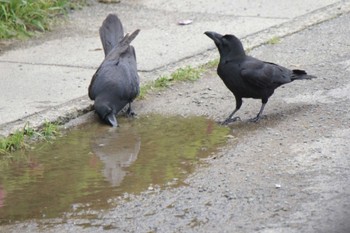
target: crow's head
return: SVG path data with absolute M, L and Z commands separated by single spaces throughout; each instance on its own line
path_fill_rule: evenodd
M 101 120 L 102 120 L 106 123 L 114 127 L 118 126 L 118 124 L 116 118 L 115 114 L 116 115 L 115 111 L 113 111 L 113 108 L 110 104 L 96 100 L 94 106 L 95 110 L 99 116 Z
M 203 34 L 205 34 L 210 38 L 213 40 L 219 51 L 221 58 L 227 58 L 225 59 L 243 56 L 245 56 L 245 54 L 243 46 L 239 39 L 236 36 L 228 34 L 224 36 L 218 33 L 208 31 Z

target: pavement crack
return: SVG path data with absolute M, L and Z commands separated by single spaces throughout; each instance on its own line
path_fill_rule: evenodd
M 41 66 L 47 66 L 64 67 L 71 68 L 88 69 L 95 69 L 95 70 L 99 67 L 91 66 L 85 66 L 73 65 L 63 64 L 45 63 L 34 63 L 28 62 L 14 61 L 4 60 L 0 60 L 0 63 L 20 64 L 26 65 Z

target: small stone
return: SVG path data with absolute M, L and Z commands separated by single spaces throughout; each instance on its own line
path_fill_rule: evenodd
M 192 24 L 193 20 L 189 19 L 184 19 L 186 20 L 182 20 L 178 21 L 178 25 L 187 25 Z

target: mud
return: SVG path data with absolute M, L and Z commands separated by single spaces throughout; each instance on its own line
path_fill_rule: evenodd
M 128 194 L 125 198 L 112 200 L 117 206 L 108 211 L 93 212 L 93 217 L 87 218 L 84 211 L 68 215 L 66 219 L 56 219 L 39 222 L 32 222 L 4 227 L 5 232 L 17 230 L 24 232 L 40 231 L 53 232 L 77 231 L 84 232 L 101 232 L 108 229 L 117 232 L 332 232 L 346 233 L 350 231 L 350 154 L 350 45 L 348 41 L 350 15 L 344 15 L 337 18 L 282 39 L 279 44 L 262 46 L 251 51 L 251 55 L 293 68 L 304 68 L 311 74 L 318 76 L 317 80 L 295 82 L 278 89 L 266 105 L 263 119 L 257 123 L 250 123 L 246 120 L 256 115 L 260 107 L 260 102 L 256 100 L 245 100 L 241 109 L 237 114 L 243 120 L 229 125 L 232 136 L 227 146 L 205 161 L 207 165 L 199 166 L 195 173 L 185 180 L 186 185 L 175 188 L 150 190 L 137 195 Z M 234 98 L 214 72 L 210 71 L 200 81 L 179 84 L 159 93 L 154 93 L 145 100 L 137 101 L 135 109 L 140 116 L 155 112 L 163 115 L 206 116 L 220 122 L 234 109 Z

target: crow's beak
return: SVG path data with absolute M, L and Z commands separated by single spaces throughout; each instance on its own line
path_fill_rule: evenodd
M 208 31 L 203 34 L 205 34 L 215 42 L 215 44 L 220 44 L 221 42 L 222 35 L 218 33 L 209 31 Z
M 111 113 L 107 115 L 105 119 L 106 121 L 114 127 L 117 127 L 118 125 L 115 115 L 112 113 Z

